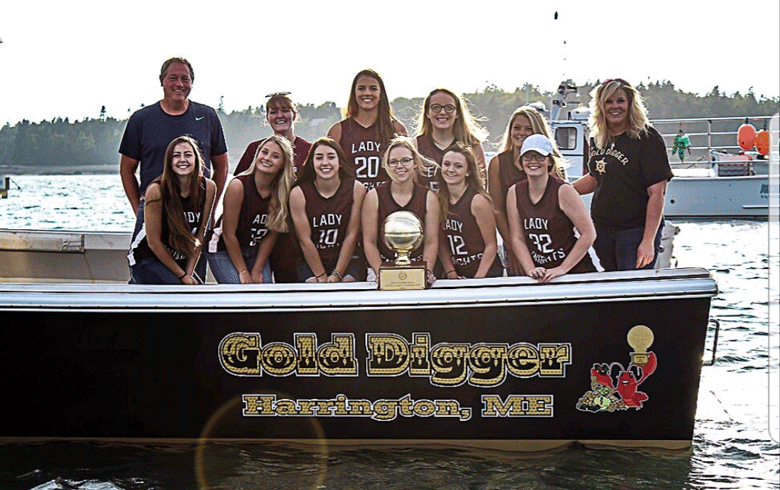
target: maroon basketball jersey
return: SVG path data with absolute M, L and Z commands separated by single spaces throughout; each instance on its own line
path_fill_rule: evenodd
M 498 176 L 499 182 L 499 187 L 501 194 L 505 199 L 509 188 L 513 185 L 527 179 L 525 172 L 517 168 L 513 161 L 513 154 L 512 149 L 498 154 L 498 158 L 499 172 Z
M 457 202 L 450 205 L 447 218 L 442 228 L 442 233 L 448 245 L 452 262 L 459 276 L 468 277 L 474 277 L 479 268 L 484 251 L 485 245 L 478 223 L 471 210 L 472 201 L 477 194 L 476 190 L 469 186 Z M 497 256 L 493 266 L 500 266 Z
M 517 206 L 526 243 L 534 263 L 537 267 L 554 268 L 561 265 L 573 248 L 577 240 L 574 231 L 574 225 L 559 207 L 558 191 L 561 186 L 569 184 L 554 176 L 549 176 L 547 186 L 541 199 L 535 205 L 531 202 L 529 194 L 529 186 L 527 180 L 516 185 L 516 196 Z M 582 268 L 592 264 L 587 254 L 570 272 L 586 272 Z
M 268 232 L 267 226 L 270 197 L 264 199 L 260 196 L 254 181 L 254 175 L 241 175 L 235 178 L 240 180 L 243 186 L 244 194 L 235 234 L 239 244 L 242 249 L 257 247 Z M 213 236 L 209 241 L 208 250 L 212 253 L 225 250 L 224 239 L 222 235 L 222 216 L 213 231 Z
M 415 183 L 413 194 L 410 200 L 405 206 L 401 206 L 395 202 L 390 191 L 390 185 L 388 183 L 380 185 L 376 188 L 378 200 L 378 248 L 381 256 L 382 262 L 394 262 L 397 257 L 397 253 L 391 250 L 385 245 L 382 230 L 382 225 L 384 221 L 391 213 L 402 210 L 409 211 L 414 214 L 424 223 L 426 214 L 428 189 Z M 423 242 L 415 249 L 409 253 L 409 259 L 413 262 L 421 262 L 423 259 Z
M 306 199 L 305 209 L 311 230 L 311 239 L 323 261 L 337 258 L 346 235 L 350 220 L 354 195 L 354 178 L 346 178 L 341 180 L 339 188 L 333 196 L 326 198 L 319 194 L 313 181 L 304 182 L 299 185 Z
M 352 117 L 340 122 L 341 132 L 339 144 L 354 172 L 355 178 L 369 190 L 389 180 L 388 174 L 381 164 L 383 154 L 385 149 L 381 147 L 378 131 L 378 122 L 366 128 L 357 123 Z
M 417 183 L 426 186 L 435 191 L 438 189 L 438 183 L 436 177 L 443 159 L 445 151 L 434 144 L 430 136 L 421 135 L 416 138 L 417 148 L 419 153 L 430 161 L 435 162 L 438 166 L 425 162 L 422 173 Z

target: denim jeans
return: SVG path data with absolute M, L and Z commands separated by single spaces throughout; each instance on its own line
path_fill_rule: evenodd
M 130 267 L 130 284 L 159 284 L 178 285 L 182 284 L 181 280 L 156 257 L 150 257 L 141 260 L 134 265 Z M 201 285 L 203 282 L 196 271 L 193 276 Z
M 644 228 L 619 229 L 602 226 L 594 223 L 597 234 L 593 247 L 603 268 L 607 271 L 636 270 L 637 251 L 644 234 Z M 653 269 L 660 253 L 661 236 L 665 220 L 661 220 L 654 242 L 654 259 L 641 269 Z
M 206 279 L 207 271 L 207 261 L 204 255 L 202 253 L 196 265 L 194 271 L 198 278 L 204 278 L 203 280 L 199 279 L 199 283 Z M 144 215 L 145 199 L 143 196 L 140 200 L 135 227 L 133 234 L 134 238 L 142 226 L 144 226 Z M 162 276 L 157 275 L 147 276 L 148 279 L 157 280 L 161 280 Z M 164 284 L 178 284 L 181 282 L 177 279 L 176 283 L 162 282 Z M 132 274 L 131 270 L 131 283 L 133 283 Z M 151 282 L 154 284 L 158 284 L 161 282 Z M 135 282 L 140 284 L 142 282 Z M 141 271 L 139 274 L 143 274 Z
M 239 273 L 235 266 L 227 251 L 228 250 L 225 250 L 206 254 L 213 274 L 218 283 L 223 284 L 241 284 Z M 251 271 L 257 257 L 257 248 L 242 249 L 242 254 L 246 264 L 247 270 Z M 269 261 L 266 261 L 262 273 L 263 283 L 269 283 L 273 282 Z

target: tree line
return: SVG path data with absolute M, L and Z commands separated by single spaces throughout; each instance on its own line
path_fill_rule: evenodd
M 24 120 L 14 125 L 7 124 L 0 129 L 0 166 L 12 167 L 39 166 L 53 167 L 118 165 L 119 157 L 117 152 L 127 119 L 106 118 L 103 105 L 98 117 L 75 121 L 59 117 L 37 123 Z M 750 90 L 745 95 L 737 92 L 730 95 L 720 92 L 718 85 L 705 95 L 686 93 L 675 88 L 670 81 L 658 81 L 637 87 L 644 97 L 652 119 L 662 119 L 696 117 L 757 116 L 772 115 L 778 111 L 780 97 L 758 97 Z M 512 92 L 490 85 L 476 92 L 463 94 L 472 112 L 489 132 L 490 138 L 485 144 L 486 151 L 495 150 L 500 142 L 510 115 L 517 107 L 534 102 L 543 102 L 548 109 L 553 93 L 542 91 L 536 86 L 526 84 Z M 250 142 L 270 134 L 271 130 L 265 123 L 265 109 L 262 105 L 228 113 L 220 105 L 218 109 L 228 146 L 231 162 L 235 163 Z M 305 103 L 298 106 L 299 117 L 295 129 L 296 134 L 310 141 L 326 134 L 329 127 L 343 117 L 335 102 L 326 102 L 317 106 Z M 391 102 L 395 114 L 407 127 L 410 133 L 414 134 L 424 97 L 409 98 L 399 97 Z M 596 82 L 583 84 L 577 88 L 577 98 L 580 104 L 587 105 Z

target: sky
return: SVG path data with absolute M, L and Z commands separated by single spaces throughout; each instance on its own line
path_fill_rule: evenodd
M 110 116 L 124 120 L 133 111 L 163 97 L 158 78 L 161 62 L 172 56 L 185 56 L 194 65 L 195 81 L 190 99 L 217 107 L 221 98 L 227 112 L 262 105 L 268 92 L 289 91 L 296 102 L 319 104 L 329 100 L 344 107 L 354 74 L 364 68 L 374 68 L 384 79 L 389 98 L 426 96 L 433 88 L 444 87 L 460 93 L 482 90 L 491 84 L 510 92 L 528 82 L 550 92 L 565 78 L 580 84 L 619 76 L 635 83 L 667 80 L 685 92 L 705 94 L 717 85 L 721 93 L 748 92 L 773 98 L 780 95 L 780 8 L 777 0 L 730 2 L 659 0 L 653 2 L 568 0 L 537 2 L 494 0 L 439 2 L 427 0 L 385 2 L 342 0 L 288 0 L 248 2 L 214 1 L 171 2 L 143 0 L 128 2 L 94 1 L 4 0 L 0 7 L 0 124 L 68 117 L 72 120 L 98 117 L 102 105 Z

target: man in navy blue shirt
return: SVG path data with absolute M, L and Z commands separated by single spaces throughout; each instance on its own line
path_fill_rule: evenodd
M 139 209 L 140 200 L 149 184 L 163 173 L 165 149 L 173 139 L 188 134 L 198 141 L 207 170 L 205 174 L 213 179 L 217 186 L 216 200 L 220 196 L 228 174 L 228 153 L 221 124 L 215 109 L 188 99 L 194 80 L 194 72 L 190 63 L 185 58 L 171 58 L 163 63 L 159 77 L 164 93 L 163 98 L 156 103 L 136 111 L 129 119 L 120 145 L 120 173 L 124 189 L 136 215 Z M 140 163 L 140 184 L 134 175 Z M 209 174 L 213 163 L 213 172 Z

